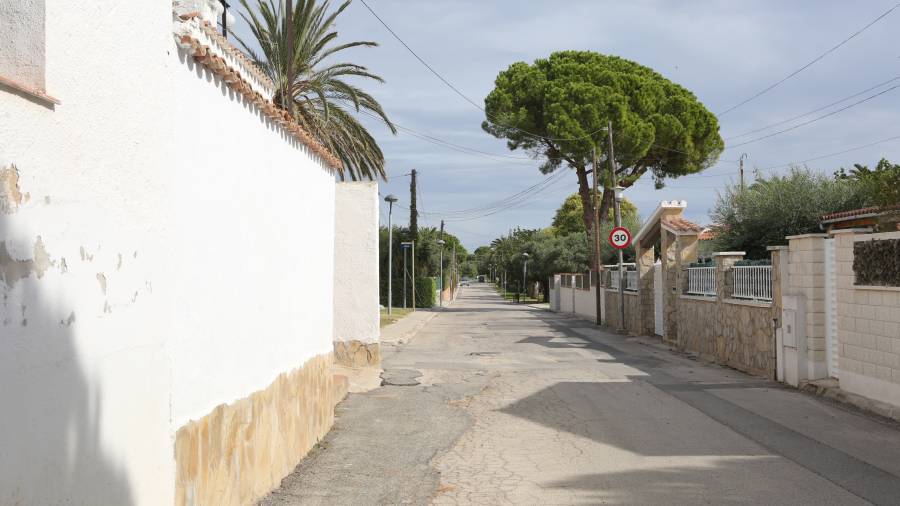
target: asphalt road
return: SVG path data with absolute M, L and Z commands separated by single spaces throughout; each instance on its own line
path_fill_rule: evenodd
M 900 430 L 898 426 L 730 369 L 700 363 L 666 349 L 650 338 L 626 338 L 598 330 L 588 322 L 501 300 L 485 285 L 467 287 L 457 302 L 429 322 L 409 344 L 384 347 L 385 386 L 363 394 L 353 394 L 339 406 L 335 428 L 262 505 L 347 504 L 900 504 Z

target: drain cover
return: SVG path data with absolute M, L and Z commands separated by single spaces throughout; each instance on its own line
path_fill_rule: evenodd
M 423 375 L 420 371 L 411 369 L 393 369 L 393 370 L 384 370 L 381 375 L 382 381 L 382 385 L 405 386 L 413 386 L 421 384 L 417 379 Z

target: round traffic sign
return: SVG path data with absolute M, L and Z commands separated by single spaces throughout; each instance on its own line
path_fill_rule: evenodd
M 624 249 L 631 245 L 632 239 L 631 233 L 626 227 L 615 227 L 610 232 L 608 240 L 611 246 L 616 249 Z

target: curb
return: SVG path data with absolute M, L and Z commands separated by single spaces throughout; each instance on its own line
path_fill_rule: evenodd
M 900 407 L 895 406 L 859 395 L 844 391 L 838 385 L 835 381 L 802 381 L 798 388 L 802 392 L 833 401 L 834 402 L 852 407 L 869 414 L 873 414 L 894 422 L 900 422 Z

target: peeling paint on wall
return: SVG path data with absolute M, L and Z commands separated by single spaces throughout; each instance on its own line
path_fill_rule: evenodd
M 14 164 L 7 167 L 0 168 L 0 213 L 9 214 L 15 213 L 23 201 L 23 195 L 20 190 L 19 185 L 19 173 Z
M 101 273 L 97 273 L 96 277 L 100 285 L 101 290 L 104 295 L 108 294 L 107 293 L 107 280 L 105 274 Z
M 30 259 L 16 259 L 12 257 L 7 248 L 5 241 L 0 242 L 0 277 L 7 286 L 11 288 L 20 280 L 29 277 L 33 271 L 40 279 L 48 268 L 56 264 L 51 259 L 40 236 L 38 236 L 35 243 L 34 250 L 34 256 Z
M 92 262 L 94 258 L 94 254 L 90 254 L 85 250 L 84 246 L 80 246 L 80 252 L 81 260 L 84 261 Z

